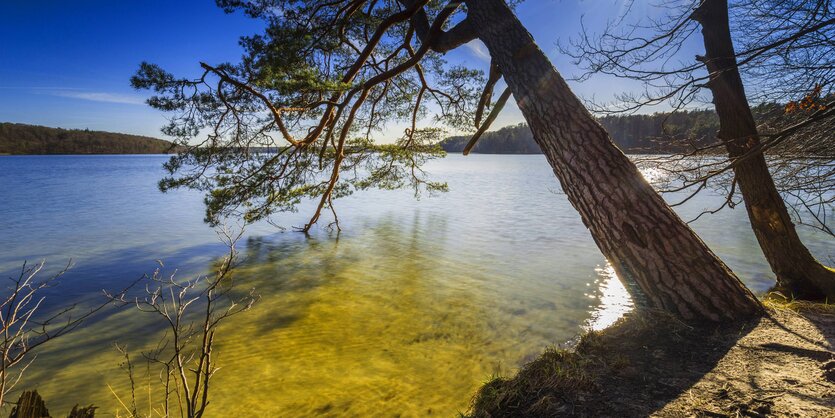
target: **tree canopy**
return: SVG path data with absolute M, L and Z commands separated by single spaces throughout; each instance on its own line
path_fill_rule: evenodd
M 131 83 L 136 88 L 154 90 L 149 105 L 173 114 L 164 131 L 189 148 L 166 164 L 171 176 L 160 183 L 161 189 L 186 186 L 206 191 L 207 221 L 216 223 L 226 216 L 240 216 L 247 221 L 263 219 L 278 211 L 292 211 L 304 199 L 317 201 L 316 210 L 301 230 L 308 231 L 319 219 L 324 208 L 334 212 L 333 200 L 364 188 L 412 187 L 416 192 L 445 190 L 445 184 L 429 181 L 419 167 L 427 159 L 440 155 L 438 129 L 418 122 L 431 111 L 438 123 L 475 132 L 469 147 L 484 133 L 512 94 L 574 208 L 620 276 L 634 280 L 648 304 L 690 321 L 717 321 L 759 314 L 762 307 L 730 270 L 707 248 L 642 177 L 636 166 L 613 145 L 609 136 L 577 98 L 504 0 L 429 1 L 217 0 L 228 12 L 240 10 L 267 23 L 265 34 L 240 39 L 246 53 L 239 63 L 201 64 L 202 72 L 193 78 L 176 77 L 156 65 L 143 63 Z M 444 63 L 442 54 L 477 38 L 485 44 L 491 55 L 491 68 L 486 78 L 480 71 Z M 392 120 L 408 121 L 409 127 L 395 144 L 376 144 L 370 135 Z M 502 78 L 508 86 L 491 107 L 494 87 Z M 254 147 L 278 147 L 274 155 L 251 152 Z
M 347 1 L 343 2 L 267 0 L 257 1 L 218 0 L 218 5 L 228 12 L 241 11 L 266 23 L 264 34 L 241 37 L 244 55 L 239 63 L 199 64 L 203 72 L 196 78 L 178 78 L 156 65 L 143 63 L 131 82 L 135 88 L 153 90 L 156 94 L 147 103 L 174 115 L 163 131 L 190 149 L 167 163 L 171 176 L 160 183 L 163 190 L 184 186 L 207 191 L 207 221 L 214 223 L 225 216 L 238 215 L 249 221 L 266 218 L 275 212 L 293 210 L 303 199 L 318 199 L 318 207 L 303 231 L 315 224 L 324 208 L 333 209 L 333 200 L 361 189 L 411 187 L 415 193 L 445 191 L 446 184 L 431 181 L 419 167 L 428 159 L 443 155 L 437 144 L 442 129 L 423 121 L 431 109 L 435 122 L 460 129 L 474 129 L 476 109 L 490 99 L 479 89 L 485 81 L 482 72 L 445 63 L 441 54 L 469 40 L 467 20 L 460 20 L 460 2 L 413 1 Z M 405 122 L 410 126 L 394 144 L 376 144 L 372 137 L 392 121 Z M 272 155 L 249 152 L 259 146 L 279 149 Z

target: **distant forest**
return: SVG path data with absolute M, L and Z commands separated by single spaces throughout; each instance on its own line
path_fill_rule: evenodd
M 609 133 L 620 149 L 627 153 L 640 153 L 651 154 L 684 152 L 715 143 L 719 125 L 718 117 L 713 110 L 695 110 L 670 113 L 656 113 L 648 115 L 633 115 L 605 116 L 597 119 Z M 485 133 L 473 149 L 473 153 L 500 154 L 537 154 L 541 153 L 527 125 L 523 123 Z M 760 122 L 797 119 L 803 117 L 803 112 L 796 115 L 786 115 L 785 105 L 770 103 L 751 107 L 755 118 Z M 441 141 L 440 145 L 448 152 L 462 152 L 471 136 L 452 136 Z M 811 140 L 805 147 L 804 155 L 831 155 L 831 146 Z M 724 152 L 724 148 L 717 151 Z
M 0 154 L 157 154 L 170 152 L 172 143 L 164 140 L 149 137 L 99 131 L 79 130 L 71 130 L 13 123 L 0 123 Z
M 657 113 L 649 115 L 629 115 L 601 117 L 597 119 L 610 134 L 615 142 L 625 153 L 665 153 L 685 151 L 689 145 L 705 145 L 713 142 L 719 127 L 717 114 L 711 110 L 695 110 L 672 113 Z M 506 127 L 495 131 L 485 133 L 473 149 L 473 153 L 504 154 L 537 154 L 541 152 L 538 146 L 534 141 L 530 130 L 525 123 Z M 452 136 L 439 143 L 448 152 L 461 152 L 471 137 L 467 136 Z

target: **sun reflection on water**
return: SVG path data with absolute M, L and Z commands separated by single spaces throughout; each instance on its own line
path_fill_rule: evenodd
M 598 331 L 607 328 L 613 324 L 624 315 L 633 309 L 633 302 L 625 287 L 618 277 L 614 269 L 610 263 L 607 263 L 605 267 L 598 267 L 594 270 L 598 275 L 593 287 L 597 290 L 593 293 L 586 294 L 591 298 L 596 299 L 600 302 L 591 312 L 591 317 L 584 326 L 588 330 Z
M 657 183 L 668 175 L 662 170 L 656 167 L 643 166 L 639 166 L 639 170 L 642 176 L 645 180 L 651 184 Z

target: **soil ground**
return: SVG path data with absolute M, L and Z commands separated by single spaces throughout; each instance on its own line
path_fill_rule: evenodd
M 831 306 L 809 305 L 769 308 L 767 316 L 745 324 L 708 329 L 690 327 L 658 314 L 634 314 L 608 330 L 583 336 L 573 350 L 551 349 L 521 370 L 516 377 L 495 379 L 484 386 L 474 400 L 470 415 L 478 417 L 542 417 L 565 416 L 596 417 L 637 417 L 646 416 L 669 417 L 835 417 L 835 310 Z

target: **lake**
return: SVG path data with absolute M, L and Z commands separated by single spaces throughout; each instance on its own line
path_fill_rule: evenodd
M 338 235 L 325 229 L 327 220 L 308 237 L 264 222 L 249 226 L 239 246 L 245 263 L 235 275 L 240 284 L 255 288 L 262 298 L 252 310 L 232 319 L 217 337 L 216 355 L 221 368 L 212 384 L 210 416 L 399 416 L 451 415 L 466 409 L 475 389 L 496 374 L 510 374 L 549 345 L 562 344 L 585 330 L 605 327 L 631 308 L 631 302 L 569 203 L 542 155 L 452 155 L 425 166 L 434 179 L 448 181 L 450 192 L 415 200 L 410 191 L 369 191 L 336 201 L 343 231 Z M 225 251 L 214 230 L 203 223 L 202 195 L 182 189 L 162 195 L 156 188 L 166 156 L 0 156 L 0 271 L 6 277 L 14 275 L 23 261 L 47 260 L 46 270 L 56 272 L 72 258 L 74 266 L 47 295 L 47 306 L 102 301 L 101 289 L 117 289 L 164 264 L 163 272 L 185 278 L 202 273 Z M 122 359 L 112 344 L 126 344 L 140 364 L 140 351 L 153 345 L 162 333 L 157 319 L 129 308 L 108 311 L 106 315 L 41 351 L 20 386 L 39 389 L 53 414 L 65 414 L 75 403 L 96 404 L 102 417 L 119 412 L 117 396 L 129 396 L 127 375 L 118 367 Z M 762 257 L 742 207 L 703 217 L 692 226 L 753 291 L 764 292 L 773 284 L 773 275 Z M 832 260 L 835 249 L 822 233 L 800 227 L 801 237 L 818 258 Z M 721 204 L 723 197 L 705 193 L 678 210 L 685 219 Z M 277 216 L 274 222 L 287 227 L 305 224 L 313 208 L 308 203 L 298 212 Z M 148 378 L 136 383 L 147 394 Z

